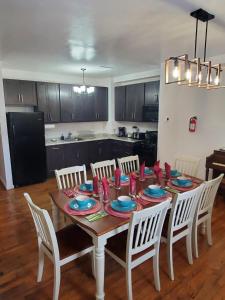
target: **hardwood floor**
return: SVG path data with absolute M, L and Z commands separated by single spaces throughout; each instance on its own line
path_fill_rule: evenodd
M 41 283 L 36 283 L 37 261 L 37 243 L 35 230 L 30 212 L 23 197 L 24 191 L 29 192 L 35 203 L 51 212 L 51 207 L 48 192 L 53 191 L 57 186 L 54 178 L 42 184 L 38 184 L 9 191 L 5 191 L 0 187 L 0 300 L 24 299 L 29 300 L 52 299 L 53 279 L 53 266 L 46 258 L 43 280 Z M 156 292 L 153 285 L 152 260 L 148 261 L 133 270 L 133 283 L 134 299 L 165 299 L 225 299 L 225 200 L 218 196 L 216 205 L 214 209 L 212 226 L 214 245 L 210 248 L 202 235 L 199 239 L 199 247 L 200 257 L 190 266 L 187 261 L 184 240 L 177 242 L 174 247 L 175 282 L 173 282 L 168 278 L 165 245 L 161 245 L 160 260 L 161 293 Z M 95 282 L 91 272 L 91 261 L 89 255 L 63 267 L 61 280 L 60 299 L 67 299 L 82 300 L 95 299 Z M 106 261 L 105 288 L 105 300 L 115 300 L 126 299 L 125 273 L 123 269 L 107 256 Z

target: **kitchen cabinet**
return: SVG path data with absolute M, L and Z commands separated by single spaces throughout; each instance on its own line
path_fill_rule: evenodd
M 64 166 L 67 167 L 78 165 L 89 164 L 89 159 L 88 155 L 89 151 L 89 142 L 82 142 L 78 143 L 64 144 L 64 155 L 65 159 Z
M 115 120 L 118 121 L 125 121 L 126 103 L 126 86 L 117 86 L 119 87 L 115 87 Z
M 47 169 L 48 177 L 50 177 L 54 176 L 55 173 L 53 172 L 57 169 L 60 169 L 65 167 L 64 153 L 64 149 L 63 145 L 57 145 L 53 146 L 48 146 L 46 147 L 47 165 Z
M 90 142 L 90 148 L 91 150 L 89 156 L 89 162 L 92 163 L 93 163 L 106 160 L 111 159 L 111 153 L 110 140 L 102 140 L 100 141 L 96 141 Z
M 151 82 L 145 83 L 145 105 L 149 105 L 158 104 L 159 102 L 159 89 L 160 81 L 153 81 Z
M 95 120 L 98 121 L 107 121 L 108 119 L 108 88 L 104 87 L 97 87 L 96 86 L 94 96 L 95 94 Z
M 30 81 L 18 80 L 8 79 L 4 79 L 3 82 L 4 89 L 5 101 L 6 107 L 7 105 L 22 106 L 35 106 L 37 105 L 37 101 L 36 90 L 35 82 Z
M 37 82 L 37 90 L 38 106 L 37 110 L 43 112 L 44 112 L 44 117 L 45 123 L 56 123 L 60 122 L 60 110 L 59 89 L 59 85 L 54 83 Z
M 141 84 L 134 84 L 126 86 L 126 105 L 125 120 L 128 121 L 137 122 L 141 122 L 142 120 L 143 109 L 144 101 L 144 83 L 139 83 Z

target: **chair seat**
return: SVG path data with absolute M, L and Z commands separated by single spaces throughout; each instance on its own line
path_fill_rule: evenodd
M 122 232 L 109 239 L 105 247 L 110 251 L 116 255 L 118 257 L 125 262 L 126 262 L 126 251 L 127 239 L 128 231 L 123 231 L 125 232 Z M 153 246 L 150 247 L 132 256 L 132 261 L 133 261 L 142 256 L 153 249 Z
M 71 255 L 78 253 L 83 250 L 93 246 L 92 240 L 90 236 L 78 226 L 72 224 L 72 225 L 67 226 L 57 232 L 56 233 L 58 244 L 60 256 L 60 260 Z

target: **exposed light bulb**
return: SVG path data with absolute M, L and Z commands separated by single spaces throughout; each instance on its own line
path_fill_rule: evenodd
M 219 79 L 218 75 L 217 75 L 214 80 L 215 85 L 218 85 L 219 83 Z
M 190 80 L 191 78 L 191 70 L 189 69 L 188 68 L 185 75 L 187 80 Z
M 87 89 L 87 93 L 90 94 L 94 92 L 95 88 L 93 87 L 88 87 Z
M 81 93 L 84 93 L 86 91 L 86 87 L 87 86 L 83 85 L 81 86 L 80 87 Z
M 174 78 L 178 78 L 179 76 L 179 71 L 177 66 L 175 66 L 173 70 L 173 76 Z

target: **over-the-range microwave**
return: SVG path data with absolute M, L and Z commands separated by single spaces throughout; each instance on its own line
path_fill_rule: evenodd
M 158 118 L 159 106 L 158 104 L 152 104 L 150 105 L 144 105 L 143 108 L 143 121 L 146 122 L 158 122 Z

